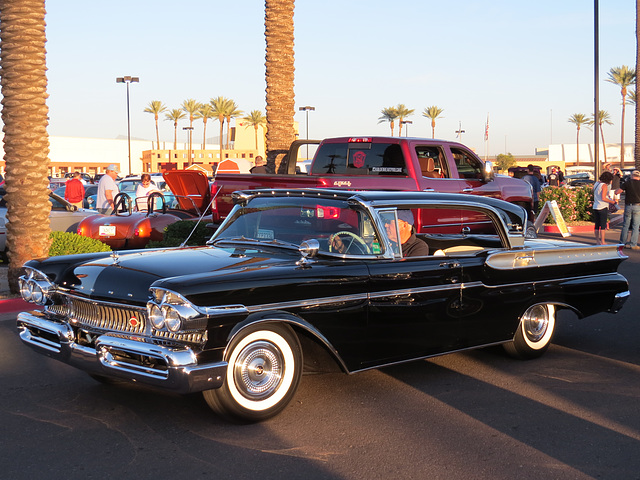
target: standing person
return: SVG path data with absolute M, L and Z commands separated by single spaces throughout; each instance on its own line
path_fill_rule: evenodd
M 65 188 L 64 198 L 70 203 L 75 206 L 79 209 L 83 208 L 83 204 L 85 192 L 84 186 L 82 182 L 80 173 L 76 171 L 70 179 L 66 181 Z
M 620 243 L 625 244 L 625 248 L 630 248 L 634 250 L 640 250 L 640 246 L 638 246 L 638 239 L 640 227 L 640 171 L 634 169 L 630 179 L 623 183 L 621 187 L 614 192 L 618 195 L 624 191 L 625 193 L 625 203 L 623 224 L 620 237 Z M 627 234 L 631 228 L 631 238 L 629 243 L 627 243 Z
M 530 184 L 532 188 L 533 204 L 534 213 L 537 214 L 539 205 L 539 194 L 541 190 L 541 184 L 538 178 L 535 173 L 535 167 L 530 163 L 527 168 L 529 172 L 523 178 L 523 180 Z
M 148 206 L 147 198 L 151 192 L 159 192 L 159 190 L 155 184 L 151 180 L 150 174 L 146 173 L 141 175 L 141 183 L 137 185 L 136 192 L 136 206 L 139 211 L 146 211 Z
M 609 204 L 615 204 L 614 200 L 610 198 L 610 191 L 609 187 L 612 181 L 613 175 L 610 171 L 605 171 L 599 176 L 599 181 L 594 184 L 594 191 L 593 214 L 595 223 L 594 230 L 596 240 L 599 245 L 605 245 L 605 233 L 607 226 L 607 220 L 609 208 Z
M 114 198 L 120 192 L 115 181 L 120 170 L 115 164 L 110 164 L 106 169 L 105 174 L 100 179 L 98 185 L 96 207 L 99 212 L 103 214 L 108 215 L 112 213 L 114 209 Z
M 556 172 L 558 176 L 558 179 L 559 185 L 563 185 L 565 180 L 564 174 L 560 168 L 558 168 Z
M 549 182 L 549 186 L 559 186 L 559 176 L 555 167 L 553 167 L 548 177 Z
M 614 192 L 614 197 L 613 199 L 617 202 L 619 201 L 620 197 L 620 195 L 616 193 L 621 187 L 621 182 L 622 176 L 620 171 L 618 168 L 614 168 L 613 171 L 613 178 L 611 186 L 611 190 Z
M 268 173 L 266 169 L 265 162 L 262 156 L 257 156 L 255 159 L 255 166 L 250 169 L 250 173 L 255 174 L 266 174 Z

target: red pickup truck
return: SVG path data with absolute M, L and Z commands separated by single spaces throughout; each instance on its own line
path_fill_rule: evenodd
M 529 184 L 519 179 L 494 175 L 490 162 L 485 163 L 469 149 L 460 143 L 430 139 L 398 137 L 343 137 L 326 139 L 322 141 L 302 140 L 293 143 L 289 152 L 280 166 L 278 174 L 222 174 L 214 175 L 211 192 L 215 199 L 213 206 L 213 223 L 218 223 L 226 217 L 233 205 L 231 195 L 233 191 L 260 188 L 298 188 L 319 187 L 358 190 L 380 190 L 431 191 L 447 193 L 465 193 L 488 196 L 505 200 L 523 206 L 532 218 L 532 192 Z M 300 146 L 308 143 L 319 144 L 308 174 L 296 173 L 297 152 Z M 417 232 L 426 232 L 427 224 L 417 217 Z

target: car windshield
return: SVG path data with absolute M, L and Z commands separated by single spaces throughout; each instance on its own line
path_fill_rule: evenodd
M 315 198 L 264 198 L 258 197 L 250 200 L 247 205 L 236 205 L 227 219 L 211 239 L 214 244 L 228 241 L 239 242 L 253 242 L 281 246 L 292 246 L 296 248 L 303 242 L 315 238 L 319 244 L 319 251 L 334 254 L 367 255 L 382 253 L 380 243 L 368 213 L 340 200 Z

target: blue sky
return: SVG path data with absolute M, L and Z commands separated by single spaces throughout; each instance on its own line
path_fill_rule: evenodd
M 401 103 L 414 110 L 408 135 L 431 137 L 430 121 L 421 114 L 426 107 L 436 105 L 445 110 L 436 125 L 436 138 L 455 139 L 459 123 L 465 131 L 461 141 L 485 155 L 484 124 L 489 114 L 489 155 L 507 152 L 523 156 L 554 143 L 575 143 L 576 129 L 567 120 L 573 113 L 593 113 L 593 2 L 576 0 L 521 2 L 511 0 L 439 2 L 427 0 L 397 0 L 393 2 L 374 0 L 298 0 L 295 11 L 296 119 L 304 136 L 306 119 L 297 106 L 314 105 L 317 111 L 309 113 L 309 135 L 313 138 L 348 135 L 389 134 L 389 123 L 378 123 L 381 109 Z M 204 102 L 221 95 L 234 100 L 243 111 L 265 110 L 264 41 L 264 1 L 185 0 L 181 2 L 146 0 L 91 2 L 84 0 L 47 1 L 47 64 L 51 135 L 111 138 L 126 135 L 126 88 L 114 79 L 125 75 L 140 76 L 140 83 L 131 85 L 131 135 L 136 138 L 155 139 L 153 116 L 142 111 L 151 100 L 161 100 L 169 109 L 178 108 L 187 97 Z M 620 142 L 620 88 L 604 81 L 610 68 L 623 65 L 635 66 L 635 5 L 632 1 L 610 0 L 600 2 L 600 108 L 609 112 L 614 123 L 604 131 L 606 142 Z M 173 127 L 170 121 L 160 121 L 161 140 L 173 141 Z M 633 141 L 633 110 L 627 109 L 625 141 Z M 594 141 L 591 130 L 582 129 L 581 143 Z M 193 140 L 202 138 L 201 122 L 197 122 Z M 216 122 L 208 124 L 208 137 L 216 134 Z

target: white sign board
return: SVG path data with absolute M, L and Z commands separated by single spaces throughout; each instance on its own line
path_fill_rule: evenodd
M 536 220 L 535 227 L 537 232 L 541 227 L 548 215 L 551 214 L 559 230 L 563 237 L 567 237 L 571 235 L 566 224 L 558 206 L 557 201 L 553 200 L 554 201 L 547 201 L 544 205 L 539 214 Z

